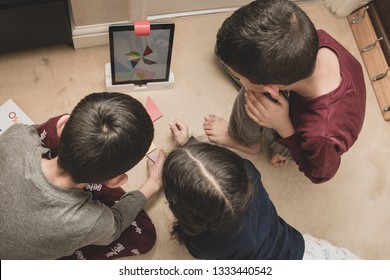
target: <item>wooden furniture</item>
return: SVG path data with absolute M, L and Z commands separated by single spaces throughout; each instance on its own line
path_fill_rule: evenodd
M 379 104 L 379 109 L 381 110 L 384 120 L 390 121 L 390 71 L 389 67 L 390 63 L 390 45 L 389 41 L 390 33 L 390 1 L 386 0 L 369 2 L 367 6 L 361 8 L 348 16 L 348 20 L 360 51 L 368 73 Z
M 72 44 L 68 6 L 68 0 L 0 0 L 0 36 L 1 40 L 0 47 L 0 53 L 4 52 L 15 51 L 40 47 L 56 44 Z

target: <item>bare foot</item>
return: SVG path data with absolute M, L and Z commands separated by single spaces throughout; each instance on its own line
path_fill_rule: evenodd
M 270 164 L 275 167 L 279 167 L 284 165 L 284 164 L 288 162 L 288 158 L 286 158 L 274 152 L 272 152 L 272 155 L 270 160 Z
M 235 139 L 229 134 L 228 129 L 228 122 L 221 118 L 217 117 L 213 115 L 206 115 L 204 119 L 203 128 L 210 141 L 216 144 L 228 147 L 234 148 L 241 151 L 252 154 L 256 154 L 260 152 L 261 148 L 261 144 L 260 143 L 253 145 L 246 145 Z

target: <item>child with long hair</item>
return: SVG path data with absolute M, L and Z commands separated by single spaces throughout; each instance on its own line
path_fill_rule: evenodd
M 212 144 L 199 142 L 188 135 L 188 127 L 180 121 L 170 123 L 170 129 L 179 147 L 169 153 L 164 163 L 162 176 L 164 191 L 175 220 L 171 234 L 187 247 L 192 256 L 199 259 L 355 259 L 359 258 L 348 250 L 336 247 L 324 240 L 317 239 L 307 234 L 303 235 L 283 220 L 278 214 L 261 181 L 261 174 L 251 162 L 226 148 Z

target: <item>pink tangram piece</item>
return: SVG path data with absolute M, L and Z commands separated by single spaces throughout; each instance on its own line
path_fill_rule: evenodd
M 146 109 L 151 118 L 153 122 L 159 118 L 162 117 L 162 113 L 150 97 L 149 95 L 146 102 Z
M 154 162 L 156 162 L 158 160 L 159 152 L 157 149 L 153 151 L 148 154 L 147 155 L 148 158 Z

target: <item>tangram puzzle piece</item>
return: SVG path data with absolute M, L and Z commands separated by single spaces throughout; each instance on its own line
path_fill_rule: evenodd
M 150 96 L 148 96 L 145 107 L 153 122 L 159 118 L 162 117 L 162 113 L 161 112 L 157 106 L 153 101 Z M 147 155 L 148 158 L 154 162 L 156 162 L 157 161 L 159 152 L 158 151 L 154 143 L 152 143 L 146 155 Z
M 162 117 L 162 113 L 161 112 L 157 106 L 150 97 L 149 95 L 146 102 L 146 109 L 151 118 L 153 122 L 159 118 Z
M 158 160 L 159 152 L 156 148 L 155 150 L 151 152 L 148 154 L 147 155 L 148 158 L 154 162 L 156 162 Z

